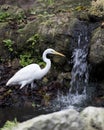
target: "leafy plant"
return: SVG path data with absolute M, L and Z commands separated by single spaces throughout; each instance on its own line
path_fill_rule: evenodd
M 10 52 L 13 52 L 13 46 L 14 42 L 10 39 L 5 39 L 6 40 L 3 40 L 4 45 L 5 43 L 5 47 L 7 47 Z
M 40 39 L 41 41 L 41 38 L 39 34 L 36 34 L 34 35 L 27 40 L 27 43 L 32 43 L 33 47 Z
M 22 55 L 20 55 L 20 62 L 21 66 L 25 66 L 32 63 L 34 61 L 32 57 L 31 59 L 31 54 L 30 53 L 26 53 Z
M 42 61 L 41 63 L 41 61 L 39 62 L 38 63 L 40 67 L 41 65 L 41 68 L 44 68 L 46 64 L 46 63 Z
M 20 13 L 14 14 L 10 17 L 12 18 L 10 19 L 20 21 L 22 20 L 26 17 L 24 12 L 18 12 Z
M 4 127 L 0 129 L 1 130 L 10 130 L 18 124 L 17 119 L 15 117 L 14 121 L 7 121 L 4 126 Z
M 6 21 L 7 19 L 10 15 L 8 12 L 0 12 L 0 22 Z

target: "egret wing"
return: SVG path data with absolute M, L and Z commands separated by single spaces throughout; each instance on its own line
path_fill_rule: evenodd
M 18 82 L 26 80 L 30 80 L 28 79 L 32 80 L 30 79 L 35 78 L 34 76 L 36 72 L 41 70 L 40 66 L 37 64 L 31 64 L 21 69 L 11 78 L 13 82 Z

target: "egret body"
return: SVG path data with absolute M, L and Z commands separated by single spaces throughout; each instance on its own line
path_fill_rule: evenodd
M 41 69 L 39 65 L 34 63 L 35 64 L 31 64 L 21 69 L 15 73 L 13 77 L 12 76 L 6 84 L 6 86 L 17 85 L 21 85 L 20 88 L 22 88 L 27 85 L 30 84 L 31 84 L 32 87 L 33 85 L 34 80 L 38 80 L 45 76 L 48 72 L 51 67 L 51 60 L 47 58 L 47 54 L 53 54 L 57 55 L 64 56 L 64 55 L 52 49 L 46 49 L 43 53 L 43 57 L 42 55 L 43 60 L 46 64 L 45 68 Z

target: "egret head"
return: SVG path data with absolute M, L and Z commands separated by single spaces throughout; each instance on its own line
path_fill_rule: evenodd
M 50 48 L 46 50 L 46 53 L 49 54 L 53 54 L 63 56 L 65 57 L 65 55 L 63 55 L 63 54 L 58 52 L 53 49 Z

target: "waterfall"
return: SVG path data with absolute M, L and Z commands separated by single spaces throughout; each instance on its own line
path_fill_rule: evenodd
M 72 63 L 73 65 L 71 73 L 71 78 L 70 87 L 69 91 L 67 95 L 65 95 L 58 91 L 57 98 L 54 102 L 55 108 L 57 107 L 57 109 L 60 108 L 62 109 L 67 108 L 73 108 L 79 111 L 79 109 L 80 111 L 82 106 L 86 105 L 87 99 L 86 89 L 87 89 L 89 77 L 88 66 L 87 60 L 88 50 L 88 45 L 89 41 L 88 30 L 87 26 L 83 25 L 81 25 L 81 30 L 78 31 L 76 28 L 76 31 L 74 33 L 74 38 L 76 42 L 74 42 L 74 44 L 76 43 L 76 48 L 73 49 L 72 56 Z
M 83 93 L 86 94 L 86 85 L 87 87 L 89 77 L 88 68 L 87 60 L 85 59 L 87 59 L 88 51 L 88 46 L 86 45 L 88 41 L 87 37 L 85 37 L 84 43 L 86 43 L 86 44 L 82 46 L 81 43 L 81 37 L 83 37 L 83 36 L 81 33 L 78 37 L 78 47 L 75 49 L 74 49 L 72 57 L 73 66 L 71 74 L 72 76 L 70 84 L 71 85 L 70 92 L 73 92 L 73 90 L 75 94 Z

